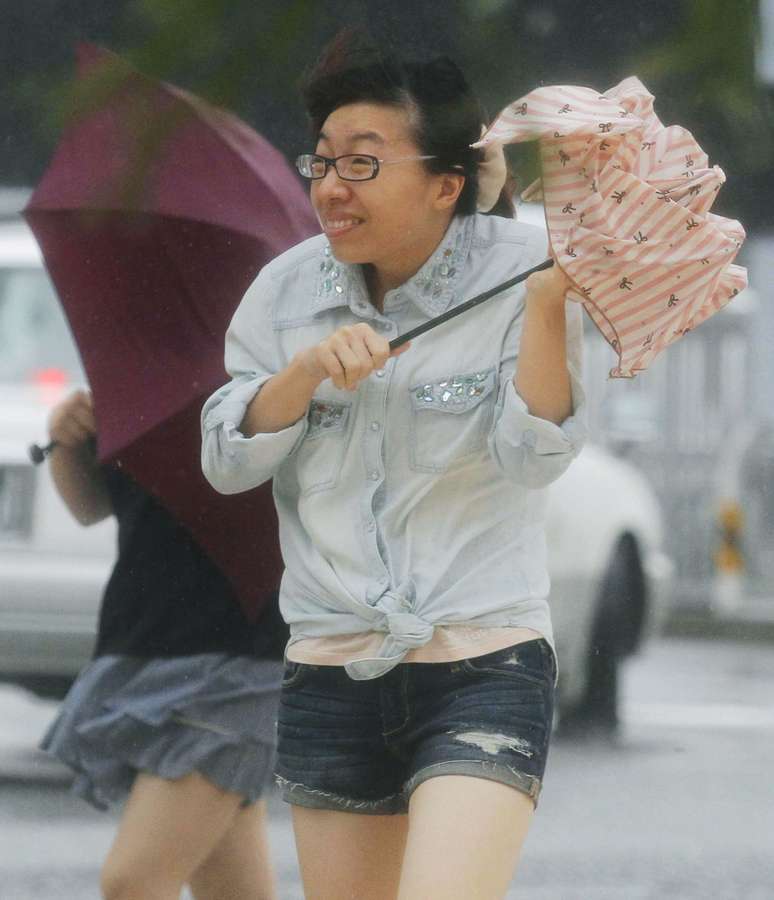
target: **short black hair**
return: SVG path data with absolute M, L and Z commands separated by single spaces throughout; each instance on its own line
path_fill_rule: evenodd
M 475 213 L 478 191 L 478 167 L 483 151 L 469 147 L 480 138 L 484 112 L 460 69 L 449 57 L 441 56 L 425 61 L 400 59 L 395 53 L 381 50 L 362 30 L 344 29 L 326 46 L 318 60 L 306 74 L 302 82 L 302 95 L 314 135 L 318 136 L 325 121 L 332 112 L 344 105 L 360 102 L 380 103 L 405 108 L 411 116 L 415 139 L 421 154 L 436 157 L 424 162 L 429 172 L 456 172 L 465 175 L 465 184 L 456 205 L 456 212 L 465 215 Z

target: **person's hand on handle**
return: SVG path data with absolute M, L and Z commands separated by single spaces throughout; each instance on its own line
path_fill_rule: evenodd
M 84 525 L 94 524 L 112 513 L 112 506 L 103 475 L 96 458 L 95 441 L 97 430 L 91 393 L 78 389 L 54 407 L 49 417 L 49 432 L 54 448 L 50 458 L 51 472 L 54 483 L 61 497 L 77 521 Z
M 359 383 L 373 372 L 382 368 L 389 358 L 398 356 L 410 347 L 409 342 L 391 351 L 388 339 L 380 335 L 367 323 L 358 323 L 350 326 L 344 326 L 319 343 L 298 352 L 287 367 L 267 381 L 248 406 L 244 417 L 239 425 L 239 431 L 248 438 L 260 433 L 272 433 L 288 427 L 305 415 L 316 390 L 329 377 L 337 388 L 352 391 L 356 390 Z
M 566 294 L 572 283 L 557 263 L 551 267 L 531 274 L 526 281 L 527 303 L 539 305 L 541 309 L 548 312 L 563 309 L 566 298 Z
M 336 388 L 352 391 L 356 390 L 359 383 L 373 372 L 383 368 L 389 358 L 399 355 L 409 348 L 409 343 L 391 351 L 388 340 L 379 334 L 369 325 L 364 322 L 349 326 L 344 326 L 316 345 L 300 352 L 297 357 L 299 363 L 310 377 L 321 381 L 330 378 Z
M 54 407 L 49 417 L 48 428 L 51 441 L 58 446 L 73 450 L 83 446 L 92 439 L 96 437 L 96 425 L 91 394 L 83 389 L 74 392 Z
M 572 282 L 555 263 L 551 268 L 531 274 L 526 282 L 525 318 L 521 336 L 514 386 L 532 415 L 560 424 L 572 413 L 571 381 L 567 367 L 566 348 L 566 293 Z

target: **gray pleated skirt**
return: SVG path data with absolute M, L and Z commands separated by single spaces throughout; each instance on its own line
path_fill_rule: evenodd
M 79 675 L 39 746 L 74 770 L 73 791 L 101 810 L 126 798 L 138 771 L 173 780 L 196 771 L 222 789 L 242 795 L 246 804 L 256 801 L 273 778 L 278 703 L 283 662 L 213 654 L 206 654 L 168 659 L 144 659 L 115 655 L 96 658 Z

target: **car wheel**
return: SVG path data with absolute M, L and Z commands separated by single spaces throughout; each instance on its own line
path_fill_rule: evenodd
M 641 635 L 645 608 L 643 575 L 636 543 L 631 536 L 625 535 L 617 543 L 601 584 L 586 661 L 586 685 L 584 693 L 578 703 L 560 713 L 559 731 L 566 734 L 592 734 L 614 736 L 619 727 L 619 677 L 621 661 L 636 649 Z

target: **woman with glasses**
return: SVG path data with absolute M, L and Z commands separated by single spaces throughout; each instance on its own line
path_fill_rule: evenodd
M 209 399 L 202 413 L 204 473 L 222 493 L 246 491 L 272 477 L 286 565 L 280 606 L 291 631 L 279 717 L 278 780 L 293 817 L 302 876 L 307 898 L 493 898 L 505 896 L 539 795 L 551 729 L 555 668 L 543 531 L 544 487 L 565 470 L 583 445 L 580 309 L 565 306 L 566 280 L 557 267 L 393 350 L 389 341 L 547 257 L 545 235 L 511 219 L 504 160 L 475 149 L 484 118 L 459 69 L 449 59 L 405 63 L 345 34 L 329 47 L 307 79 L 304 94 L 317 146 L 297 159 L 324 233 L 278 257 L 263 270 L 240 304 L 226 338 L 226 365 L 232 380 Z

